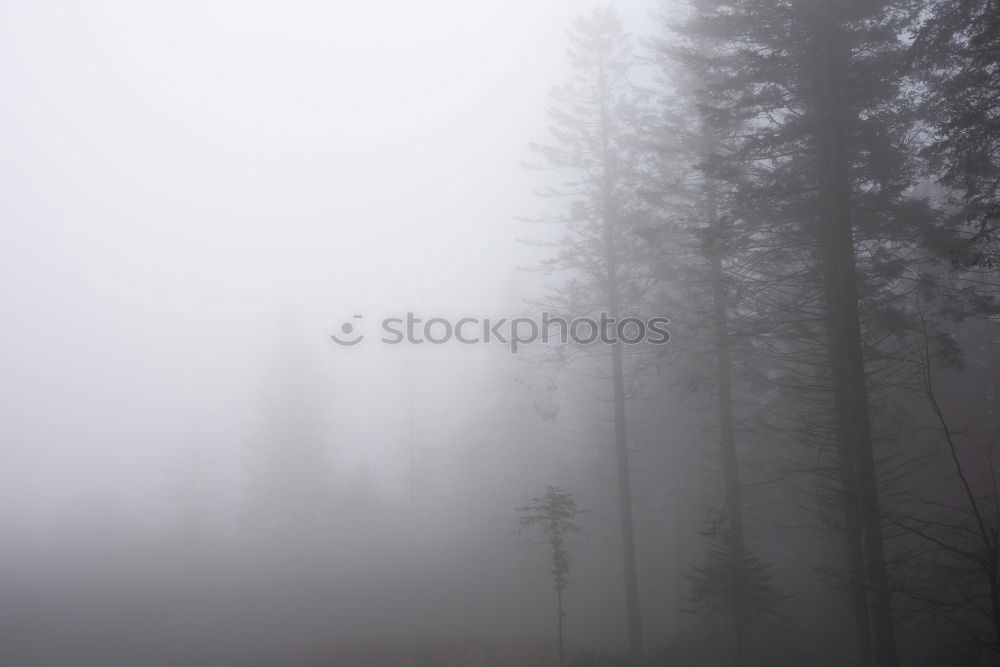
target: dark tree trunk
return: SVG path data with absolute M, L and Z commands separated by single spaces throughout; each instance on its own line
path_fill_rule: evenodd
M 627 626 L 630 655 L 633 663 L 640 664 L 643 653 L 643 640 L 638 581 L 628 444 L 626 425 L 626 403 L 622 344 L 617 342 L 612 347 L 612 370 L 618 498 L 623 554 L 623 571 Z M 600 62 L 598 66 L 602 144 L 602 203 L 604 246 L 604 256 L 607 278 L 608 315 L 616 323 L 620 317 L 620 294 L 617 272 L 617 250 L 615 240 L 615 228 L 618 216 L 614 192 L 614 166 L 610 156 L 610 116 L 603 54 L 599 54 Z
M 852 439 L 850 426 L 847 421 L 848 409 L 846 398 L 841 391 L 834 391 L 835 440 L 837 445 L 839 482 L 841 486 L 838 503 L 843 513 L 843 526 L 848 566 L 848 584 L 855 624 L 855 638 L 858 664 L 871 665 L 873 657 L 872 630 L 869 615 L 869 604 L 866 580 L 865 561 L 856 465 L 852 455 Z M 840 360 L 831 352 L 830 357 L 831 367 Z
M 853 467 L 857 483 L 857 492 L 845 487 L 844 498 L 851 504 L 850 496 L 856 495 L 868 605 L 872 650 L 872 665 L 879 667 L 896 667 L 897 658 L 887 576 L 865 373 L 857 284 L 856 261 L 852 229 L 851 188 L 845 144 L 847 137 L 845 123 L 847 111 L 843 100 L 848 58 L 845 41 L 831 12 L 827 9 L 818 13 L 821 20 L 814 28 L 818 48 L 814 102 L 817 107 L 817 126 L 815 140 L 820 177 L 820 257 L 824 283 L 832 378 L 835 395 L 836 420 L 847 432 L 839 434 L 842 472 L 849 473 Z
M 722 259 L 724 246 L 724 222 L 718 214 L 717 190 L 711 178 L 706 178 L 704 187 L 706 215 L 713 241 L 710 253 L 711 279 L 713 291 L 713 331 L 717 365 L 717 382 L 720 440 L 724 478 L 726 526 L 729 536 L 740 594 L 737 598 L 734 617 L 737 667 L 747 663 L 746 641 L 750 612 L 744 593 L 743 568 L 745 560 L 745 541 L 743 525 L 739 462 L 736 449 L 732 378 L 731 344 L 729 334 L 728 295 L 724 277 Z M 704 157 L 708 159 L 714 150 L 707 126 L 704 130 Z
M 565 654 L 563 636 L 563 623 L 564 615 L 562 599 L 562 589 L 558 587 L 557 592 L 557 651 L 559 667 L 563 667 L 565 663 Z

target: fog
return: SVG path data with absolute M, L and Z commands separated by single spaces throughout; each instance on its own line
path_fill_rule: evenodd
M 6 665 L 880 665 L 997 664 L 1000 601 L 988 575 L 1000 564 L 993 457 L 1000 420 L 996 312 L 996 112 L 976 105 L 998 85 L 993 54 L 995 7 L 958 12 L 946 3 L 752 2 L 480 2 L 8 2 L 0 10 L 0 454 L 0 662 Z M 640 327 L 637 342 L 579 340 L 575 319 L 607 317 Z M 511 337 L 537 328 L 543 313 L 566 320 L 552 341 Z

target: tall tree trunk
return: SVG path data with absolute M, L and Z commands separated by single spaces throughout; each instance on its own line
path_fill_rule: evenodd
M 617 467 L 618 500 L 623 552 L 623 569 L 627 626 L 631 660 L 637 665 L 641 660 L 643 652 L 642 626 L 639 596 L 636 551 L 634 529 L 628 444 L 626 426 L 626 412 L 622 345 L 617 341 L 612 347 L 612 362 L 615 444 Z M 614 322 L 620 319 L 620 307 L 612 241 L 609 226 L 606 221 L 606 231 L 608 250 L 609 315 Z
M 616 343 L 612 349 L 612 367 L 614 387 L 614 403 L 618 492 L 619 509 L 623 549 L 625 596 L 630 654 L 635 663 L 641 660 L 643 652 L 642 624 L 639 600 L 637 566 L 633 518 L 628 445 L 625 424 L 625 401 L 624 376 L 621 343 Z M 610 315 L 615 321 L 619 318 L 617 304 L 610 307 Z
M 849 439 L 841 437 L 842 469 L 848 471 L 853 465 L 857 481 L 857 498 L 873 651 L 872 664 L 878 667 L 896 667 L 897 660 L 883 539 L 865 373 L 858 297 L 849 170 L 845 147 L 847 137 L 845 129 L 846 110 L 843 98 L 848 59 L 845 40 L 826 3 L 813 33 L 819 38 L 817 94 L 816 99 L 819 123 L 816 134 L 816 148 L 821 172 L 820 251 L 824 283 L 834 391 L 842 397 L 834 401 L 834 409 L 841 412 L 835 418 L 849 429 Z M 845 497 L 853 491 L 845 488 Z
M 565 656 L 563 636 L 563 622 L 564 616 L 562 596 L 562 589 L 557 587 L 557 647 L 558 663 L 559 667 L 563 667 L 565 660 Z
M 750 620 L 744 572 L 746 550 L 742 514 L 742 505 L 738 456 L 736 450 L 733 402 L 731 353 L 728 326 L 727 297 L 722 268 L 721 246 L 722 222 L 715 214 L 714 195 L 709 209 L 713 212 L 716 247 L 711 260 L 712 265 L 714 337 L 717 356 L 717 369 L 720 439 L 725 485 L 726 528 L 728 532 L 738 589 L 734 619 L 737 645 L 736 662 L 738 666 L 747 663 L 746 648 L 747 626 Z
M 627 625 L 630 655 L 633 663 L 640 664 L 643 653 L 643 637 L 639 595 L 627 432 L 626 427 L 626 403 L 622 344 L 616 341 L 612 346 L 612 371 L 618 498 L 623 554 L 623 569 Z M 616 323 L 620 318 L 621 299 L 617 273 L 617 251 L 615 241 L 615 228 L 617 221 L 617 209 L 614 196 L 615 167 L 610 155 L 611 127 L 604 52 L 599 52 L 598 76 L 599 81 L 602 165 L 602 201 L 604 252 L 607 280 L 608 316 Z
M 736 449 L 732 378 L 732 364 L 728 312 L 728 296 L 723 272 L 724 224 L 718 213 L 717 191 L 712 178 L 706 177 L 704 186 L 705 206 L 712 242 L 710 254 L 711 278 L 713 293 L 713 329 L 717 366 L 717 382 L 720 440 L 724 477 L 726 525 L 736 572 L 738 592 L 734 617 L 735 626 L 736 654 L 735 663 L 738 667 L 748 662 L 746 641 L 750 612 L 748 605 L 744 575 L 745 553 L 739 461 Z M 706 122 L 703 131 L 703 158 L 708 159 L 714 151 L 709 127 Z
M 849 412 L 846 396 L 835 388 L 834 395 L 835 442 L 837 446 L 839 482 L 841 487 L 838 502 L 843 514 L 843 528 L 848 566 L 848 584 L 855 624 L 856 657 L 858 664 L 871 665 L 873 660 L 872 631 L 870 619 L 864 548 L 862 533 L 860 497 L 858 491 L 857 468 L 854 462 L 851 429 L 847 417 Z M 839 358 L 833 354 L 831 347 L 830 360 L 831 367 L 839 362 Z M 834 323 L 827 323 L 829 332 Z

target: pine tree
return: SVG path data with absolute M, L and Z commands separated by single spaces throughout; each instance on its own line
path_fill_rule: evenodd
M 733 531 L 726 528 L 724 516 L 710 521 L 703 535 L 710 539 L 710 545 L 703 564 L 695 567 L 687 576 L 691 583 L 691 594 L 687 601 L 692 606 L 689 610 L 708 622 L 721 617 L 732 618 L 735 630 L 736 664 L 746 664 L 748 653 L 747 644 L 750 638 L 748 624 L 751 618 L 763 615 L 778 615 L 777 608 L 786 598 L 773 583 L 769 565 L 761 560 L 743 545 L 735 542 Z
M 538 243 L 555 251 L 539 268 L 548 273 L 560 272 L 566 277 L 553 287 L 542 305 L 549 311 L 568 320 L 586 315 L 598 319 L 601 312 L 616 321 L 627 315 L 635 315 L 649 282 L 645 264 L 634 260 L 644 246 L 635 230 L 643 224 L 643 206 L 635 191 L 641 156 L 634 142 L 645 112 L 637 88 L 631 83 L 630 74 L 634 61 L 630 43 L 614 10 L 600 9 L 576 21 L 570 34 L 570 60 L 577 73 L 572 82 L 554 90 L 555 105 L 550 112 L 555 145 L 534 146 L 547 167 L 568 175 L 569 181 L 549 189 L 546 194 L 570 199 L 569 212 L 542 220 L 564 224 L 566 232 L 554 241 Z M 626 414 L 626 360 L 622 343 L 610 345 L 610 370 L 607 374 L 612 395 L 619 517 L 621 529 L 626 618 L 630 652 L 634 661 L 641 660 L 643 645 Z M 574 355 L 558 349 L 564 360 Z
M 565 656 L 563 632 L 563 622 L 566 615 L 563 606 L 563 594 L 570 584 L 571 563 L 565 538 L 570 534 L 579 532 L 580 528 L 575 522 L 577 517 L 585 511 L 580 509 L 570 493 L 558 487 L 549 485 L 544 496 L 531 498 L 526 505 L 516 508 L 520 515 L 518 533 L 530 527 L 537 527 L 545 537 L 550 550 L 552 569 L 553 587 L 557 597 L 557 654 L 560 667 L 565 664 Z
M 898 249 L 911 247 L 930 227 L 927 207 L 907 197 L 917 170 L 907 138 L 914 119 L 900 90 L 904 52 L 901 3 L 803 0 L 768 3 L 734 0 L 695 2 L 696 16 L 686 27 L 688 34 L 710 46 L 689 56 L 689 66 L 703 77 L 707 115 L 717 125 L 737 127 L 727 153 L 713 164 L 713 173 L 736 189 L 728 212 L 748 231 L 742 236 L 756 246 L 741 263 L 748 278 L 757 284 L 757 318 L 783 330 L 792 338 L 769 337 L 785 356 L 801 342 L 821 341 L 828 361 L 813 383 L 825 393 L 838 456 L 839 498 L 853 581 L 861 661 L 893 666 L 897 663 L 880 507 L 867 358 L 871 348 L 864 325 L 866 315 L 890 303 L 909 269 Z M 790 358 L 781 363 L 791 374 L 814 365 L 815 354 L 796 370 Z
M 951 192 L 957 220 L 969 232 L 963 244 L 950 246 L 955 262 L 965 265 L 982 265 L 995 268 L 1000 229 L 1000 115 L 996 99 L 1000 85 L 1000 5 L 994 0 L 932 0 L 920 4 L 916 16 L 911 56 L 917 81 L 922 89 L 920 112 L 930 137 L 923 151 L 932 175 Z
M 699 360 L 682 374 L 688 382 L 706 366 L 714 368 L 710 385 L 715 412 L 711 422 L 718 434 L 723 481 L 724 514 L 713 528 L 717 539 L 722 540 L 733 563 L 743 563 L 746 552 L 741 465 L 736 436 L 738 425 L 735 406 L 739 389 L 734 359 L 733 312 L 738 307 L 740 286 L 731 269 L 746 257 L 738 257 L 741 243 L 752 243 L 752 239 L 743 238 L 738 218 L 730 214 L 736 188 L 715 172 L 721 156 L 730 152 L 732 123 L 727 123 L 710 107 L 704 85 L 691 66 L 711 50 L 711 45 L 697 37 L 689 39 L 673 33 L 671 17 L 666 8 L 660 16 L 664 34 L 654 45 L 654 59 L 660 67 L 660 114 L 649 141 L 654 156 L 650 191 L 659 203 L 664 221 L 654 242 L 661 255 L 661 276 L 672 281 L 681 297 L 669 310 L 684 318 L 682 329 L 704 333 L 700 336 L 689 335 L 681 355 Z M 737 664 L 746 661 L 744 640 L 752 611 L 743 596 L 732 597 L 737 646 Z M 744 569 L 738 568 L 731 574 L 741 577 Z

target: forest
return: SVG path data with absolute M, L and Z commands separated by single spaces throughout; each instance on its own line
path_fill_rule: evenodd
M 690 0 L 318 3 L 74 3 L 56 0 L 0 8 L 4 184 L 0 198 L 0 370 L 0 664 L 13 666 L 321 665 L 343 667 L 907 667 L 1000 665 L 1000 2 L 996 0 Z

